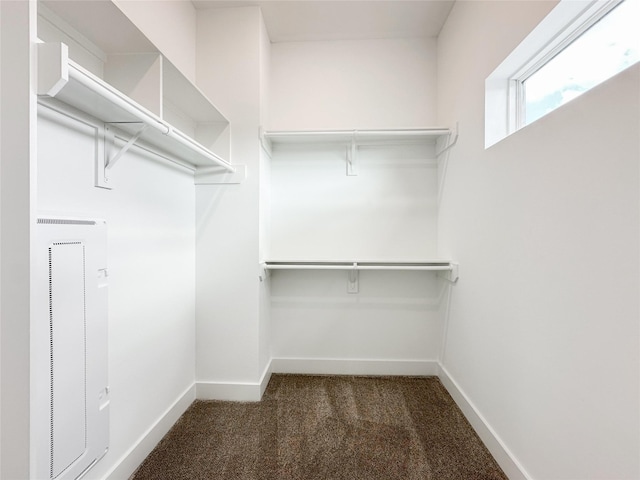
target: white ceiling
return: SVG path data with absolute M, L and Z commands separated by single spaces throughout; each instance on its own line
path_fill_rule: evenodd
M 197 9 L 238 7 L 239 6 L 260 6 L 270 38 L 272 42 L 382 38 L 421 37 L 437 37 L 453 5 L 454 0 L 255 0 L 191 0 Z

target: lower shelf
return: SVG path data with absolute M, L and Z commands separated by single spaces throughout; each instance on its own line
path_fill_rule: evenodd
M 448 260 L 404 261 L 395 262 L 387 261 L 382 262 L 370 261 L 284 261 L 268 260 L 261 263 L 265 279 L 270 271 L 279 270 L 340 270 L 350 272 L 350 283 L 357 283 L 356 273 L 363 270 L 390 271 L 425 271 L 448 272 L 446 279 L 453 283 L 457 281 L 459 276 L 459 271 L 458 264 Z
M 331 270 L 410 270 L 433 271 L 451 271 L 455 264 L 449 261 L 443 260 L 435 261 L 403 262 L 383 262 L 361 261 L 266 261 L 262 263 L 265 270 L 314 270 L 318 269 Z

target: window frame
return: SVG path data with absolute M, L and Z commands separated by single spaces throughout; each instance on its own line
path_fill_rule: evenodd
M 625 0 L 588 0 L 582 1 L 562 0 L 494 71 L 485 81 L 485 149 L 498 142 L 527 125 L 525 107 L 526 100 L 524 82 L 539 70 L 605 16 Z
M 526 91 L 525 82 L 591 28 L 625 0 L 606 0 L 601 4 L 595 3 L 552 39 L 543 49 L 520 68 L 509 81 L 511 91 L 509 97 L 514 99 L 511 113 L 516 131 L 526 125 Z

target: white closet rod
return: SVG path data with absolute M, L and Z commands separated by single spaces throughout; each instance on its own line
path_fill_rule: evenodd
M 398 135 L 415 136 L 434 135 L 432 136 L 445 135 L 451 132 L 447 129 L 390 129 L 386 130 L 327 130 L 307 131 L 303 130 L 299 131 L 266 131 L 264 135 L 271 138 L 305 136 L 309 135 L 318 136 L 335 136 L 337 135 L 363 137 L 372 136 Z
M 213 162 L 222 167 L 227 171 L 231 173 L 236 173 L 236 168 L 203 147 L 182 132 L 170 126 L 170 130 L 167 136 L 174 139 L 188 148 L 197 152 L 211 160 Z
M 178 142 L 201 155 L 230 172 L 235 172 L 235 168 L 225 161 L 206 149 L 184 134 L 161 120 L 138 104 L 85 70 L 73 62 L 69 60 L 69 77 L 106 100 L 120 108 L 138 119 L 143 123 L 152 127 L 168 137 Z
M 334 264 L 279 264 L 275 265 L 266 263 L 263 267 L 267 270 L 340 270 L 344 271 L 359 270 L 390 270 L 395 271 L 402 270 L 425 271 L 453 271 L 452 265 L 404 265 L 400 264 L 396 265 L 376 265 L 340 264 L 342 265 Z

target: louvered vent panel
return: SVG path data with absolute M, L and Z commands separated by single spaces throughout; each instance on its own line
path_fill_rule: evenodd
M 103 220 L 43 217 L 38 219 L 34 247 L 35 255 L 33 309 L 31 324 L 32 372 L 31 447 L 34 460 L 31 478 L 55 480 L 75 480 L 83 476 L 107 453 L 109 438 L 108 333 L 107 228 Z
M 85 246 L 79 242 L 55 243 L 49 248 L 50 326 L 51 411 L 50 478 L 55 479 L 81 457 L 85 453 L 87 445 L 86 430 L 86 328 L 85 263 Z

